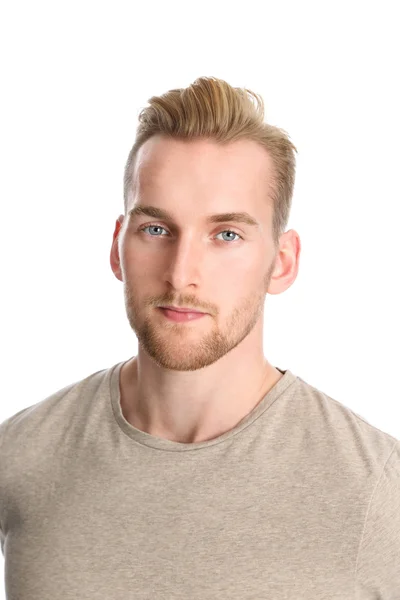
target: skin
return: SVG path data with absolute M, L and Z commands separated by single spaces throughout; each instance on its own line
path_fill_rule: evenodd
M 200 442 L 213 439 L 232 429 L 255 407 L 283 375 L 265 359 L 263 348 L 264 305 L 267 294 L 280 294 L 290 287 L 297 277 L 301 247 L 298 232 L 290 230 L 281 235 L 278 247 L 274 247 L 272 236 L 272 204 L 268 197 L 268 183 L 271 179 L 272 163 L 266 151 L 254 141 L 241 140 L 222 147 L 212 140 L 172 140 L 158 135 L 149 139 L 139 150 L 134 172 L 134 185 L 128 201 L 128 210 L 140 203 L 166 209 L 174 215 L 173 223 L 143 215 L 131 219 L 121 214 L 116 222 L 110 257 L 112 272 L 124 285 L 125 306 L 129 323 L 138 340 L 138 354 L 123 365 L 120 377 L 121 407 L 124 417 L 131 425 L 154 436 L 184 443 Z M 168 320 L 157 307 L 167 304 L 197 309 L 209 314 L 193 322 L 177 323 Z M 206 216 L 217 212 L 249 212 L 259 223 L 259 228 L 232 222 L 206 224 Z M 144 232 L 138 229 L 150 225 Z

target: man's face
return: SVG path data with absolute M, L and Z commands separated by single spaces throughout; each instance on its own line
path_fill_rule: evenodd
M 134 175 L 134 188 L 127 207 L 127 215 L 118 219 L 113 242 L 118 244 L 120 275 L 115 274 L 124 282 L 125 305 L 129 322 L 141 346 L 158 365 L 170 370 L 193 371 L 212 364 L 241 343 L 257 327 L 262 327 L 265 297 L 274 268 L 275 250 L 272 239 L 272 204 L 269 198 L 268 183 L 271 179 L 271 162 L 265 150 L 254 142 L 245 139 L 223 147 L 210 140 L 178 141 L 156 136 L 147 141 L 139 150 Z M 177 305 L 209 313 L 200 319 L 179 323 L 169 320 L 159 305 Z M 207 217 L 213 213 L 247 212 L 257 221 L 258 226 L 230 221 L 207 223 Z M 172 213 L 173 221 L 142 215 L 129 215 L 129 211 L 139 205 L 156 207 Z

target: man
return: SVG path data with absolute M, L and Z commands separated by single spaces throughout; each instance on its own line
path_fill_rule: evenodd
M 294 147 L 285 132 L 263 122 L 262 100 L 248 90 L 239 90 L 216 78 L 199 78 L 191 87 L 149 99 L 150 106 L 142 112 L 136 140 L 125 167 L 125 211 L 116 222 L 110 257 L 112 272 L 123 283 L 127 317 L 138 340 L 138 355 L 70 385 L 7 419 L 0 427 L 0 519 L 7 599 L 13 600 L 82 599 L 145 600 L 203 599 L 234 600 L 400 599 L 400 443 L 290 371 L 277 368 L 267 361 L 262 350 L 265 294 L 281 294 L 294 283 L 299 269 L 300 240 L 296 230 L 286 231 L 294 182 Z

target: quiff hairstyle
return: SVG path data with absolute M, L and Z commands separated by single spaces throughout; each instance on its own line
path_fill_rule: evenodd
M 125 216 L 127 211 L 129 193 L 132 189 L 135 158 L 140 147 L 151 137 L 158 134 L 175 139 L 186 140 L 205 138 L 214 140 L 218 143 L 225 144 L 242 139 L 253 140 L 263 146 L 272 160 L 273 169 L 272 178 L 266 182 L 266 188 L 273 205 L 272 233 L 274 245 L 278 247 L 280 237 L 287 227 L 291 208 L 296 166 L 295 156 L 296 148 L 290 140 L 286 131 L 264 122 L 264 103 L 261 96 L 246 88 L 233 87 L 223 80 L 213 77 L 201 77 L 185 88 L 173 89 L 159 96 L 153 96 L 147 102 L 151 105 L 141 110 L 139 114 L 135 142 L 129 154 L 124 171 L 124 202 Z

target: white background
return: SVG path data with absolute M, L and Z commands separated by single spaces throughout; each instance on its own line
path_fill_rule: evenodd
M 135 355 L 138 344 L 126 318 L 122 285 L 111 272 L 109 255 L 116 218 L 123 213 L 123 169 L 135 136 L 138 113 L 151 96 L 188 85 L 202 75 L 221 77 L 232 85 L 248 87 L 264 97 L 267 121 L 286 130 L 298 149 L 296 184 L 289 227 L 299 232 L 302 244 L 298 279 L 284 294 L 266 297 L 265 350 L 268 360 L 283 370 L 288 369 L 395 437 L 400 437 L 399 346 L 399 138 L 400 128 L 398 7 L 396 2 L 250 2 L 240 3 L 119 2 L 8 2 L 1 5 L 1 158 L 1 373 L 0 421 L 70 383 Z

